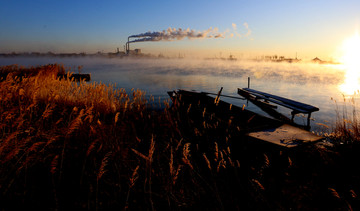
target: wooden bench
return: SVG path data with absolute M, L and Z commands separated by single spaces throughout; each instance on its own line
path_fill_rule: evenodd
M 291 115 L 292 113 L 292 117 L 291 121 L 293 121 L 295 115 L 301 113 L 308 114 L 307 124 L 308 128 L 310 125 L 310 121 L 311 113 L 317 111 L 319 111 L 319 108 L 303 103 L 289 99 L 282 97 L 263 92 L 248 88 L 244 88 L 242 89 L 238 89 L 238 94 L 243 95 L 251 95 L 255 97 L 257 99 L 262 99 L 266 101 L 270 102 L 283 106 L 292 110 Z

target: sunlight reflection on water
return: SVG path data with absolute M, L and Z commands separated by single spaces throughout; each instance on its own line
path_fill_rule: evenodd
M 344 65 L 345 73 L 344 77 L 344 81 L 343 83 L 339 85 L 339 90 L 346 95 L 353 95 L 357 93 L 359 93 L 360 87 L 359 79 L 360 77 L 360 64 L 359 62 L 354 65 L 354 64 L 350 66 L 348 65 Z

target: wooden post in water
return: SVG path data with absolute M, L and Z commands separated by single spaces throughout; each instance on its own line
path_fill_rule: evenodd
M 250 88 L 250 77 L 248 77 L 248 88 Z M 249 100 L 247 98 L 247 107 L 248 105 Z

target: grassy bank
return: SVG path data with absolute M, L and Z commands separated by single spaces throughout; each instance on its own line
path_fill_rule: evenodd
M 181 209 L 226 210 L 240 209 L 251 210 L 268 210 L 311 209 L 315 210 L 350 209 L 359 209 L 360 179 L 356 164 L 360 161 L 360 148 L 357 139 L 344 135 L 351 130 L 343 127 L 334 133 L 343 144 L 326 147 L 321 145 L 307 146 L 291 151 L 272 149 L 267 146 L 260 147 L 249 144 L 243 134 L 238 134 L 236 126 L 204 115 L 198 115 L 190 109 L 181 110 L 176 106 L 170 107 L 166 101 L 165 111 L 155 111 L 151 108 L 152 100 L 146 100 L 142 91 L 135 90 L 128 94 L 124 89 L 115 89 L 111 86 L 98 83 L 74 82 L 70 80 L 59 80 L 56 75 L 65 69 L 57 64 L 33 68 L 22 68 L 15 66 L 1 67 L 2 73 L 8 71 L 6 78 L 0 79 L 0 205 L 2 210 L 12 210 L 34 208 L 60 210 L 76 209 L 81 210 L 110 210 L 114 209 L 131 210 L 174 210 Z

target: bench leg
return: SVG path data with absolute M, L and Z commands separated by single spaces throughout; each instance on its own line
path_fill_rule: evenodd
M 310 127 L 310 123 L 311 113 L 308 113 L 307 123 L 307 127 L 311 128 Z

